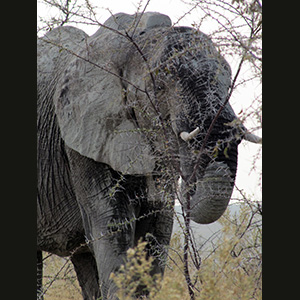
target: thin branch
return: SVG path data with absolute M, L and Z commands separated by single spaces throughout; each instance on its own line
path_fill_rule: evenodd
M 190 228 L 190 196 L 188 192 L 187 195 L 187 207 L 185 213 L 182 205 L 184 219 L 185 223 L 184 245 L 184 252 L 183 256 L 184 264 L 184 273 L 190 297 L 191 300 L 195 300 L 195 294 L 192 287 L 192 282 L 190 276 L 189 266 L 188 255 L 189 246 Z
M 136 30 L 140 22 L 142 17 L 144 14 L 146 9 L 150 2 L 150 0 L 148 0 L 144 7 L 142 12 L 141 13 L 139 18 L 136 23 L 135 27 L 131 35 L 134 36 Z
M 65 263 L 62 266 L 50 282 L 49 284 L 48 282 L 48 287 L 47 285 L 45 289 L 44 289 L 39 297 L 40 297 L 41 300 L 44 295 L 45 295 L 47 291 L 58 278 L 59 275 L 63 270 L 69 262 L 70 259 L 66 259 Z
M 206 153 L 205 148 L 206 144 L 214 126 L 222 111 L 226 105 L 229 101 L 234 89 L 237 79 L 242 67 L 243 63 L 245 59 L 245 55 L 243 55 L 240 61 L 237 71 L 233 80 L 228 94 L 224 102 L 220 107 L 210 125 L 204 139 L 197 158 L 193 171 L 191 175 L 187 181 L 187 183 L 193 182 L 194 179 L 196 175 L 197 169 L 199 168 L 201 161 L 202 156 Z

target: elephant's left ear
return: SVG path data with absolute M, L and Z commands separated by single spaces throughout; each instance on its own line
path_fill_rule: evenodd
M 87 61 L 102 61 L 102 58 L 94 52 L 85 51 L 73 58 L 65 69 L 58 83 L 54 96 L 54 103 L 57 117 L 61 132 L 62 137 L 66 145 L 80 153 L 80 154 L 111 166 L 115 170 L 127 174 L 144 174 L 152 172 L 154 168 L 155 162 L 150 146 L 147 142 L 142 132 L 138 130 L 133 120 L 129 119 L 126 113 L 126 108 L 123 102 L 123 89 L 120 77 L 118 75 L 120 71 L 115 67 L 113 63 L 107 63 L 101 66 Z M 80 58 L 79 55 L 86 55 L 85 59 Z

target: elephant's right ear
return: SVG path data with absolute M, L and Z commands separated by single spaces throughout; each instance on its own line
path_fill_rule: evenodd
M 66 145 L 85 156 L 109 165 L 115 170 L 127 174 L 145 174 L 153 171 L 155 163 L 150 147 L 143 134 L 136 126 L 133 120 L 129 119 L 123 99 L 124 93 L 120 73 L 120 69 L 110 58 L 117 49 L 116 55 L 122 55 L 122 50 L 116 45 L 109 46 L 107 42 L 100 47 L 96 40 L 90 41 L 82 51 L 73 56 L 58 82 L 53 100 L 62 137 Z

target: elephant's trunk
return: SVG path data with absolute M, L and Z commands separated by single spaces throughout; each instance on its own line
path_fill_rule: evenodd
M 207 167 L 203 176 L 194 183 L 191 187 L 187 187 L 183 181 L 182 185 L 183 191 L 185 190 L 183 202 L 185 209 L 189 208 L 190 216 L 192 220 L 198 223 L 203 224 L 211 223 L 219 219 L 225 211 L 230 200 L 234 185 L 234 176 L 225 162 L 217 161 L 212 161 Z M 189 193 L 190 197 L 186 197 L 187 193 Z M 187 201 L 191 201 L 188 205 Z
M 219 219 L 225 211 L 230 200 L 233 190 L 236 171 L 237 149 L 235 152 L 232 148 L 230 158 L 226 155 L 221 154 L 219 158 L 211 160 L 204 170 L 200 168 L 192 184 L 182 183 L 181 188 L 183 197 L 182 201 L 185 209 L 189 211 L 191 219 L 196 222 L 202 224 L 206 224 L 211 223 Z M 189 157 L 187 153 L 181 149 L 181 154 L 185 159 L 182 159 L 182 172 L 187 182 L 190 181 L 193 168 L 192 164 L 185 158 Z M 262 143 L 262 138 L 250 133 L 243 125 L 240 130 L 244 133 L 243 139 L 253 143 Z M 192 139 L 195 138 L 199 131 L 198 127 L 189 133 L 187 132 L 181 132 L 180 135 L 181 139 L 187 142 Z
M 181 141 L 179 150 L 182 180 L 180 191 L 181 199 L 185 210 L 189 210 L 190 219 L 201 224 L 206 224 L 211 223 L 219 219 L 226 209 L 231 197 L 233 190 L 237 167 L 237 142 L 232 141 L 231 145 L 224 148 L 225 145 L 220 145 L 217 156 L 214 157 L 210 154 L 203 153 L 201 159 L 192 159 L 190 150 L 186 142 Z

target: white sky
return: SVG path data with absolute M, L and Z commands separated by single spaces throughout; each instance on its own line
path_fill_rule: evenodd
M 257 153 L 261 146 L 243 141 L 239 147 L 238 172 L 237 170 L 236 184 L 239 189 L 244 191 L 248 195 L 254 195 L 253 199 L 258 200 L 262 200 L 261 191 L 261 180 L 260 176 L 262 165 L 261 159 L 257 160 L 255 164 L 255 170 L 251 171 L 253 162 L 253 158 Z M 97 18 L 100 23 L 104 23 L 111 15 L 107 8 L 113 13 L 123 12 L 131 14 L 137 12 L 137 0 L 91 0 L 90 2 L 99 7 L 97 10 Z M 251 106 L 253 99 L 261 93 L 261 87 L 259 83 L 251 82 L 235 91 L 230 99 L 230 103 L 237 114 L 242 110 L 246 111 L 249 106 Z M 170 17 L 173 23 L 182 17 L 183 13 L 188 11 L 191 7 L 180 0 L 152 0 L 145 11 L 155 11 L 166 14 Z M 190 26 L 194 23 L 198 24 L 204 13 L 200 9 L 196 9 L 181 19 L 178 25 L 183 26 Z M 50 10 L 38 2 L 37 9 L 37 15 L 45 17 L 52 13 Z M 208 34 L 216 27 L 212 21 L 203 23 L 201 31 Z M 95 26 L 78 24 L 77 26 L 90 35 L 94 33 L 98 28 Z M 232 58 L 226 58 L 234 71 L 237 64 Z M 246 126 L 250 127 L 256 127 L 252 120 L 247 120 Z M 235 190 L 233 194 L 233 198 L 237 197 L 241 198 L 240 194 Z M 247 74 L 247 70 L 242 70 L 241 75 Z M 147 1 L 144 0 L 142 7 L 143 8 Z M 261 135 L 261 132 L 255 133 Z

